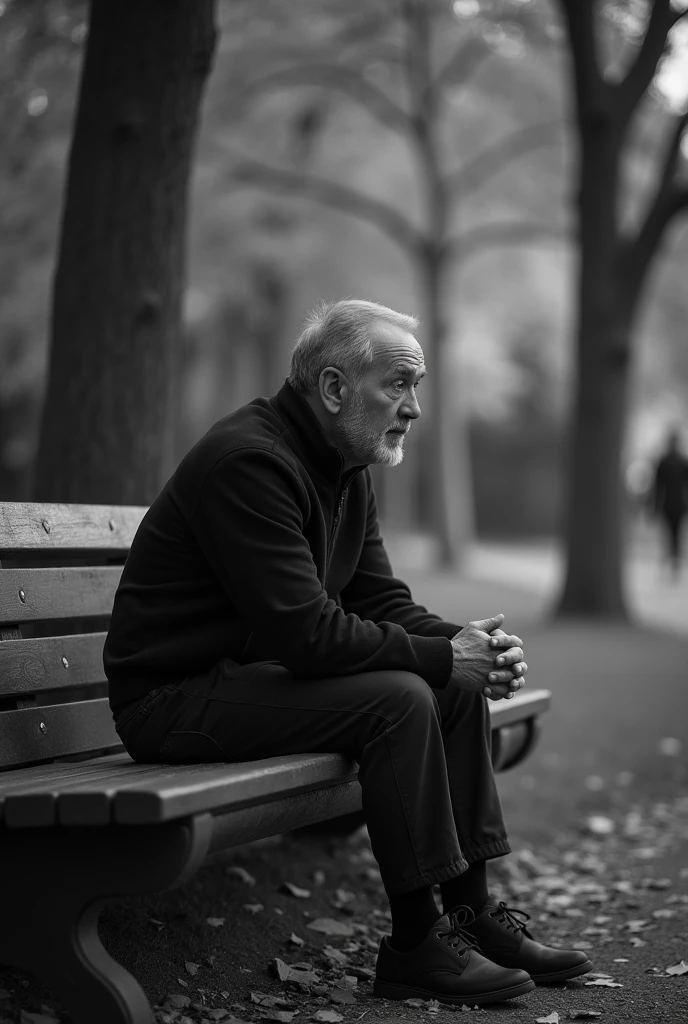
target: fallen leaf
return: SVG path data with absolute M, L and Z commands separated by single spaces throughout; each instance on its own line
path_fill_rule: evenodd
M 643 930 L 649 923 L 647 919 L 636 919 L 632 920 L 629 920 L 619 925 L 620 929 L 628 931 L 632 933 L 636 933 Z
M 341 936 L 350 937 L 356 932 L 352 924 L 335 920 L 331 918 L 318 918 L 307 925 L 308 928 L 330 936 Z
M 413 997 L 408 999 L 404 1000 L 404 1004 L 412 1008 L 422 1008 L 426 1005 L 426 1001 L 420 998 Z
M 552 1011 L 548 1016 L 539 1018 L 536 1019 L 537 1024 L 559 1024 L 560 1019 L 559 1015 L 557 1011 Z
M 289 965 L 277 956 L 274 960 L 275 968 L 279 978 L 285 982 L 292 982 L 306 988 L 311 985 L 320 981 L 320 976 L 314 971 L 294 965 Z
M 335 987 L 345 990 L 348 989 L 356 989 L 359 980 L 354 976 L 345 974 L 334 982 Z
M 585 986 L 610 987 L 623 987 L 622 983 L 618 983 L 608 979 L 603 978 L 599 978 L 592 981 L 585 982 Z
M 323 949 L 323 953 L 327 958 L 335 963 L 342 965 L 346 965 L 350 958 L 342 951 L 330 945 L 325 945 Z
M 272 908 L 276 914 L 280 916 L 282 916 L 284 912 L 281 908 L 277 907 Z
M 375 977 L 375 970 L 371 968 L 351 966 L 347 968 L 348 974 L 353 976 L 362 981 L 373 981 Z
M 240 866 L 234 865 L 227 867 L 226 872 L 228 875 L 236 877 L 249 886 L 253 886 L 256 884 L 256 880 L 247 870 Z
M 574 1020 L 589 1020 L 598 1018 L 602 1015 L 600 1011 L 592 1010 L 574 1010 L 569 1012 L 569 1019 Z
M 333 1010 L 319 1010 L 310 1018 L 314 1021 L 319 1022 L 319 1024 L 336 1024 L 344 1020 L 344 1016 Z
M 688 973 L 688 964 L 682 959 L 680 962 L 674 965 L 670 966 L 666 968 L 666 974 L 675 976 L 682 975 Z
M 620 963 L 627 963 L 629 962 L 628 958 L 614 958 L 613 962 Z
M 346 989 L 334 988 L 329 992 L 330 1001 L 336 1004 L 353 1004 L 356 1002 L 353 990 L 349 988 Z
M 284 882 L 281 887 L 281 890 L 286 892 L 297 898 L 306 899 L 311 898 L 311 891 L 307 889 L 299 887 L 289 882 Z
M 316 870 L 313 874 L 313 884 L 320 886 L 324 884 L 326 880 L 326 875 L 324 871 L 320 870 Z M 335 1011 L 321 1011 L 319 1012 L 335 1013 Z
M 299 1011 L 269 1010 L 261 1014 L 261 1017 L 266 1020 L 271 1021 L 281 1022 L 281 1024 L 289 1024 L 294 1018 Z
M 191 962 L 185 962 L 185 968 L 188 973 L 193 976 L 197 975 L 201 965 Z
M 211 917 L 206 919 L 207 924 L 213 927 L 222 927 L 224 924 L 226 919 L 224 917 L 220 918 Z
M 182 994 L 167 994 L 164 999 L 164 1005 L 180 1009 L 188 1007 L 191 1005 L 191 1001 L 190 997 Z
M 256 914 L 264 910 L 264 905 L 260 903 L 249 903 L 242 906 L 244 910 L 253 914 Z
M 280 1007 L 286 1008 L 293 1004 L 283 997 L 275 996 L 258 991 L 250 991 L 250 997 L 252 1002 L 258 1005 L 271 1008 Z
M 669 919 L 674 917 L 676 913 L 675 910 L 668 908 L 661 908 L 653 911 L 652 916 L 657 919 Z
M 188 983 L 184 980 L 180 978 L 177 978 L 176 981 L 184 987 L 189 988 Z
M 636 935 L 632 935 L 629 941 L 633 947 L 638 948 L 646 945 L 646 941 L 642 939 Z
M 292 944 L 298 946 L 303 946 L 306 942 L 292 931 L 288 941 Z

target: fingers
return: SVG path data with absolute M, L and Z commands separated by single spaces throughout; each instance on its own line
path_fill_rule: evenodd
M 523 646 L 523 640 L 519 637 L 515 635 L 509 635 L 502 632 L 501 631 L 495 635 L 495 631 L 492 632 L 490 643 L 491 647 L 497 649 L 501 648 L 502 649 L 518 646 Z
M 499 684 L 492 684 L 488 686 L 483 687 L 483 695 L 492 700 L 499 700 L 510 696 L 510 692 L 507 686 Z
M 476 620 L 469 623 L 470 626 L 488 633 L 490 633 L 501 626 L 504 620 L 504 615 L 501 613 L 498 615 L 480 620 Z
M 500 652 L 498 656 L 495 659 L 495 666 L 500 667 L 511 666 L 523 661 L 524 656 L 522 648 L 519 646 L 511 646 L 508 650 Z

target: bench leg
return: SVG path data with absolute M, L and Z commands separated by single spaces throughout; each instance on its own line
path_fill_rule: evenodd
M 154 892 L 180 885 L 189 879 L 203 862 L 212 836 L 211 815 L 199 816 L 154 827 L 137 826 L 19 830 L 4 829 L 0 838 L 0 963 L 18 967 L 37 975 L 63 1004 L 76 1024 L 155 1024 L 151 1007 L 141 985 L 104 949 L 97 932 L 98 917 L 106 897 Z

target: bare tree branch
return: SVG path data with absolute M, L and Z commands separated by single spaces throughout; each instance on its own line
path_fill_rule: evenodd
M 453 54 L 439 71 L 430 87 L 434 95 L 440 95 L 444 89 L 450 86 L 463 84 L 469 79 L 484 59 L 492 52 L 483 39 L 478 36 L 471 36 L 464 40 Z
M 669 32 L 673 27 L 687 12 L 679 12 L 671 7 L 671 0 L 654 0 L 644 38 L 637 55 L 624 78 L 615 88 L 621 100 L 622 108 L 628 118 L 632 115 L 653 79 L 659 62 L 666 48 Z
M 561 121 L 554 120 L 520 128 L 487 147 L 470 161 L 445 177 L 444 184 L 452 198 L 463 198 L 476 188 L 480 187 L 513 159 L 536 148 L 550 143 L 553 129 L 561 128 Z
M 573 67 L 578 119 L 605 112 L 605 95 L 607 91 L 599 66 L 596 45 L 594 21 L 594 0 L 558 0 L 567 25 Z
M 381 90 L 355 71 L 343 65 L 318 63 L 299 65 L 275 71 L 253 81 L 230 99 L 229 109 L 235 106 L 238 110 L 250 99 L 259 94 L 291 86 L 308 85 L 337 90 L 346 94 L 356 101 L 388 128 L 408 135 L 412 134 L 412 121 L 408 114 Z
M 387 204 L 348 187 L 318 176 L 266 165 L 250 159 L 243 159 L 230 171 L 229 178 L 237 184 L 302 195 L 317 202 L 353 215 L 377 227 L 395 242 L 404 248 L 414 261 L 423 255 L 425 243 L 423 235 L 399 212 Z
M 675 181 L 682 139 L 688 125 L 688 112 L 675 119 L 674 127 L 663 163 L 656 190 L 647 210 L 644 220 L 634 238 L 627 240 L 625 256 L 627 272 L 642 277 L 653 255 L 657 249 L 668 225 L 674 216 L 685 208 L 688 201 L 688 188 L 676 185 Z
M 462 261 L 488 249 L 511 245 L 534 245 L 543 242 L 566 242 L 572 240 L 572 232 L 570 226 L 533 222 L 504 221 L 483 225 L 465 231 L 447 242 L 445 249 L 448 259 Z

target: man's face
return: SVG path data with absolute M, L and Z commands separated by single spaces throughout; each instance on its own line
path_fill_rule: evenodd
M 404 436 L 410 427 L 411 421 L 421 415 L 415 392 L 419 382 L 425 374 L 423 351 L 413 335 L 389 324 L 380 324 L 371 329 L 371 340 L 373 347 L 373 361 L 366 369 L 359 386 L 354 388 L 347 403 L 334 423 L 335 442 L 352 465 L 377 464 L 396 466 L 402 461 Z

